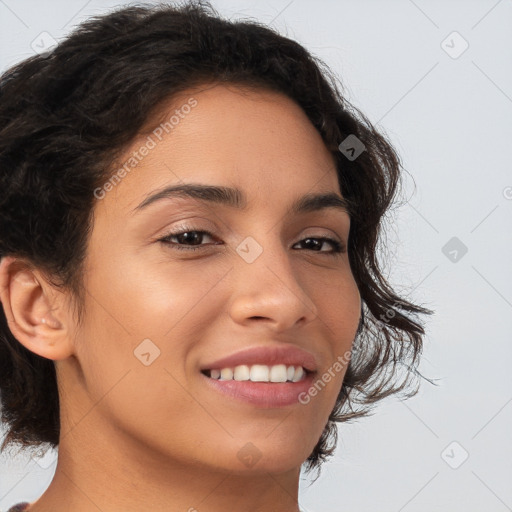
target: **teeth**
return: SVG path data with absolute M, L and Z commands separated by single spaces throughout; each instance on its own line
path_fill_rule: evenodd
M 293 382 L 297 382 L 303 379 L 305 372 L 302 366 L 289 366 L 281 364 L 271 366 L 256 364 L 251 366 L 245 365 L 240 365 L 233 368 L 212 369 L 209 373 L 210 378 L 218 380 L 228 380 L 262 382 L 272 382 L 277 383 L 289 381 Z
M 254 382 L 269 382 L 269 367 L 265 365 L 252 365 L 250 372 L 250 380 Z
M 300 366 L 299 366 L 295 368 L 295 371 L 294 376 L 292 380 L 294 382 L 301 380 L 304 374 L 304 371 L 302 367 Z
M 250 379 L 250 370 L 249 366 L 245 365 L 241 365 L 234 368 L 234 380 L 241 381 L 246 381 Z
M 230 368 L 223 368 L 222 370 L 221 368 L 221 373 L 220 378 L 223 380 L 232 380 L 233 376 L 233 370 Z
M 287 369 L 286 365 L 282 364 L 280 365 L 276 365 L 271 367 L 270 371 L 269 380 L 272 382 L 286 382 L 287 380 Z

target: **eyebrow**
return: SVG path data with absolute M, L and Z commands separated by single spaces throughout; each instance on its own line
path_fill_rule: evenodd
M 146 208 L 150 205 L 163 199 L 170 199 L 177 197 L 193 198 L 198 200 L 230 207 L 240 210 L 246 209 L 247 205 L 247 199 L 243 191 L 239 189 L 225 186 L 220 186 L 190 183 L 190 184 L 171 185 L 149 196 L 145 199 L 133 210 L 135 213 Z M 287 213 L 296 214 L 307 213 L 329 208 L 333 208 L 341 210 L 349 214 L 349 205 L 346 199 L 333 192 L 328 192 L 324 193 L 308 193 L 299 198 L 292 204 Z

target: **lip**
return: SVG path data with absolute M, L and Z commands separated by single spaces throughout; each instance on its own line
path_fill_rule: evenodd
M 299 400 L 301 394 L 306 393 L 312 384 L 315 372 L 305 373 L 305 377 L 301 381 L 280 383 L 261 382 L 226 380 L 221 380 L 213 379 L 201 373 L 200 376 L 213 391 L 219 392 L 225 396 L 238 402 L 244 402 L 249 404 L 254 407 L 263 408 L 277 408 L 294 405 L 301 402 Z
M 299 403 L 299 398 L 302 393 L 306 393 L 311 386 L 318 367 L 317 360 L 313 354 L 292 344 L 282 343 L 278 345 L 257 346 L 245 349 L 212 362 L 207 363 L 201 366 L 201 376 L 210 389 L 238 402 L 244 402 L 258 408 L 276 408 L 288 406 Z M 223 380 L 213 379 L 202 373 L 205 370 L 228 368 L 232 368 L 244 364 L 249 365 L 262 364 L 270 366 L 278 364 L 301 366 L 306 370 L 304 378 L 297 382 L 287 382 L 281 383 Z
M 318 366 L 315 356 L 311 353 L 294 345 L 288 344 L 282 344 L 270 346 L 259 346 L 245 349 L 212 362 L 207 363 L 201 366 L 201 370 L 206 370 L 228 368 L 233 368 L 239 365 L 247 365 L 260 364 L 270 366 L 280 364 L 299 366 L 299 365 L 309 372 L 315 372 Z

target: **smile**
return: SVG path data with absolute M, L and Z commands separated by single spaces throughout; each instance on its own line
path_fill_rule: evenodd
M 313 382 L 313 378 L 316 373 L 305 370 L 301 367 L 281 365 L 268 366 L 264 365 L 251 365 L 250 370 L 248 365 L 240 365 L 233 369 L 229 368 L 206 370 L 202 370 L 200 374 L 209 389 L 236 404 L 245 403 L 255 408 L 266 409 L 274 409 L 297 405 L 305 406 L 298 400 L 303 393 L 307 393 Z M 283 376 L 286 369 L 286 380 L 274 381 L 269 379 L 278 372 L 280 380 Z M 239 380 L 235 379 L 235 371 L 239 378 L 241 372 L 245 378 L 249 371 L 249 379 Z M 293 379 L 297 376 L 298 380 L 288 380 L 288 370 L 291 376 L 291 367 L 294 371 Z M 256 379 L 262 379 L 268 375 L 267 380 L 252 380 L 253 371 Z M 222 378 L 222 372 L 228 378 Z M 246 367 L 241 370 L 236 369 L 241 367 Z M 272 369 L 278 367 L 277 371 Z
M 213 379 L 220 380 L 227 380 L 277 383 L 288 382 L 297 382 L 305 378 L 306 372 L 302 366 L 279 364 L 270 366 L 261 364 L 247 365 L 242 364 L 233 368 L 229 367 L 218 369 L 205 370 L 204 374 Z

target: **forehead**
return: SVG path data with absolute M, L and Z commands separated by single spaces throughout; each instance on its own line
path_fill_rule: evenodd
M 158 112 L 149 119 L 140 134 L 118 160 L 117 169 L 124 168 L 123 177 L 106 193 L 105 204 L 114 201 L 120 208 L 133 210 L 149 192 L 168 185 L 192 182 L 218 185 L 235 186 L 246 191 L 248 198 L 276 200 L 290 194 L 295 195 L 311 191 L 339 191 L 334 159 L 321 137 L 300 106 L 283 94 L 265 90 L 254 90 L 231 85 L 215 85 L 192 89 L 181 93 L 159 107 Z

